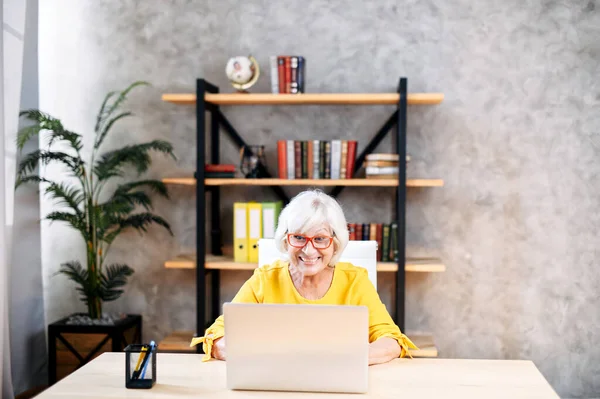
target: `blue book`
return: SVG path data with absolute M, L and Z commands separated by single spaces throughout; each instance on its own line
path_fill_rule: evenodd
M 298 93 L 304 93 L 305 91 L 305 60 L 303 56 L 298 56 L 297 79 L 298 89 Z

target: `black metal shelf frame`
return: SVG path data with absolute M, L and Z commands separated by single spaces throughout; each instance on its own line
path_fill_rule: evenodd
M 211 254 L 222 255 L 222 234 L 220 220 L 220 186 L 205 186 L 205 160 L 206 112 L 210 112 L 210 163 L 219 164 L 220 140 L 220 127 L 238 147 L 248 146 L 220 109 L 219 105 L 205 101 L 205 93 L 219 93 L 219 88 L 204 79 L 197 79 L 196 90 L 196 136 L 197 142 L 196 179 L 196 251 L 197 255 L 196 274 L 196 336 L 202 336 L 207 326 L 206 313 L 206 276 L 209 271 L 211 280 L 211 313 L 210 324 L 220 313 L 220 271 L 216 269 L 209 270 L 205 269 L 206 243 L 205 231 L 206 219 L 206 191 L 210 192 L 211 198 L 210 226 L 211 242 Z M 407 78 L 401 77 L 398 86 L 399 99 L 396 110 L 390 116 L 356 159 L 354 170 L 355 173 L 361 168 L 367 155 L 371 153 L 395 125 L 396 129 L 396 151 L 399 156 L 398 169 L 399 167 L 398 184 L 396 191 L 395 212 L 398 225 L 397 243 L 398 251 L 398 270 L 396 274 L 396 298 L 393 319 L 404 332 L 405 306 L 405 241 L 406 231 L 405 220 L 406 198 L 406 138 L 407 106 Z M 280 186 L 269 186 L 286 205 L 290 201 Z M 345 187 L 336 185 L 330 194 L 336 198 Z M 261 171 L 263 176 L 272 177 L 266 167 Z M 202 348 L 199 344 L 196 351 L 201 352 Z

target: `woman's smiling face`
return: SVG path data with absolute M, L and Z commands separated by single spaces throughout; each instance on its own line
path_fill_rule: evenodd
M 303 233 L 289 233 L 287 239 L 287 251 L 291 263 L 300 268 L 303 272 L 304 276 L 314 276 L 320 273 L 329 265 L 335 249 L 330 228 L 326 225 L 322 225 Z M 310 237 L 312 241 L 306 238 L 304 237 Z

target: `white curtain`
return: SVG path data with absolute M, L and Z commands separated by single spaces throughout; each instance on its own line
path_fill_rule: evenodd
M 25 396 L 37 391 L 47 384 L 47 359 L 46 332 L 41 255 L 40 190 L 36 185 L 24 185 L 14 192 L 14 214 L 12 230 L 12 241 L 10 265 L 10 312 L 9 316 L 10 328 L 12 381 L 15 395 L 27 392 Z M 23 39 L 20 109 L 39 109 L 38 48 L 38 7 L 37 0 L 3 0 L 26 3 L 25 24 Z M 26 143 L 22 153 L 17 156 L 16 165 L 27 154 L 39 149 L 39 140 L 35 138 Z M 19 129 L 31 123 L 22 119 Z
M 8 287 L 9 273 L 8 257 L 10 245 L 9 239 L 10 233 L 7 224 L 6 200 L 7 188 L 8 183 L 6 177 L 7 169 L 4 161 L 5 157 L 6 140 L 5 133 L 7 129 L 6 123 L 8 119 L 5 114 L 5 78 L 4 67 L 5 59 L 4 54 L 6 46 L 4 40 L 6 26 L 4 11 L 4 4 L 3 0 L 0 9 L 0 15 L 2 16 L 3 28 L 0 34 L 0 273 L 0 356 L 1 360 L 0 367 L 0 380 L 2 384 L 2 398 L 11 398 L 15 395 L 13 393 L 10 363 L 9 311 L 8 305 L 9 299 L 9 294 Z
M 15 140 L 19 121 L 18 115 L 20 103 L 23 54 L 23 38 L 25 23 L 26 2 L 19 0 L 0 0 L 0 12 L 2 17 L 3 27 L 0 39 L 0 190 L 0 359 L 0 380 L 2 384 L 2 398 L 14 398 L 14 393 L 11 372 L 9 310 L 10 286 L 9 263 L 12 253 L 12 235 L 14 200 L 14 187 L 16 163 L 16 145 Z

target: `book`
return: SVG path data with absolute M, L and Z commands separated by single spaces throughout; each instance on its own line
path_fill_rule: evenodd
M 231 164 L 205 164 L 205 172 L 235 172 L 235 165 Z
M 340 178 L 342 179 L 346 179 L 347 171 L 347 163 L 348 141 L 346 140 L 342 140 L 341 143 L 341 150 L 340 171 Z
M 295 177 L 295 144 L 293 140 L 288 140 L 286 141 L 287 151 L 286 155 L 287 165 L 287 178 L 290 179 L 294 179 Z
M 302 177 L 302 145 L 301 141 L 294 141 L 294 175 L 295 179 L 301 179 Z
M 377 223 L 375 224 L 376 228 L 376 240 L 378 244 L 377 255 L 377 260 L 380 261 L 382 260 L 383 248 L 383 224 L 381 223 Z
M 395 167 L 379 167 L 369 166 L 365 168 L 365 170 L 366 174 L 371 175 L 389 175 L 398 174 L 399 171 L 397 166 Z
M 389 251 L 390 245 L 390 225 L 388 224 L 384 224 L 382 228 L 382 245 L 381 250 L 382 254 L 381 261 L 384 262 L 388 262 L 390 258 L 389 254 L 390 250 Z
M 305 58 L 302 56 L 298 56 L 298 92 L 301 93 L 305 93 L 305 63 L 306 65 Z
M 298 89 L 298 57 L 296 56 L 291 56 L 290 59 L 290 93 L 293 94 L 298 94 L 299 90 Z
M 280 140 L 277 142 L 278 170 L 278 177 L 281 179 L 288 179 L 287 170 L 287 144 L 285 140 Z
M 277 56 L 270 56 L 270 62 L 271 92 L 275 94 L 280 92 L 279 91 L 279 84 L 278 67 L 278 63 Z
M 285 93 L 285 58 L 282 56 L 278 56 L 277 58 L 278 74 L 278 93 L 283 94 L 281 93 Z
M 347 146 L 347 156 L 346 175 L 346 179 L 350 179 L 354 177 L 354 172 L 356 157 L 357 141 L 353 140 L 349 140 Z
M 205 178 L 233 178 L 235 177 L 235 173 L 233 172 L 205 172 Z
M 285 61 L 285 70 L 284 68 L 285 74 L 285 93 L 290 95 L 291 91 L 291 58 L 290 56 L 286 56 L 284 57 Z
M 399 253 L 398 252 L 398 242 L 397 244 L 398 236 L 398 223 L 395 221 L 390 224 L 390 243 L 389 250 L 390 248 L 389 256 L 389 260 L 394 262 L 398 262 Z

